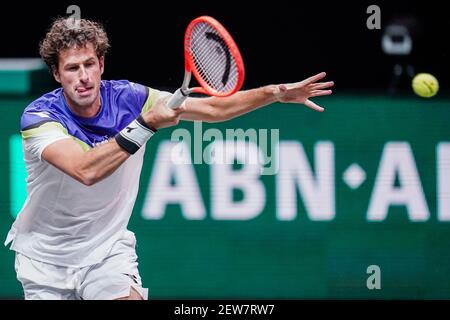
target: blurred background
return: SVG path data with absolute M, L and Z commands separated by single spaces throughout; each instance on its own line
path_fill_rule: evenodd
M 225 135 L 227 129 L 255 130 L 261 134 L 278 132 L 278 173 L 274 175 L 247 174 L 246 164 L 224 166 L 201 164 L 175 166 L 167 163 L 172 129 L 161 130 L 147 146 L 146 159 L 140 182 L 140 190 L 129 228 L 136 233 L 141 276 L 152 298 L 190 298 L 393 299 L 450 299 L 450 284 L 447 273 L 450 268 L 450 152 L 449 40 L 450 22 L 440 4 L 377 1 L 348 4 L 330 2 L 277 2 L 248 5 L 235 1 L 220 3 L 195 1 L 188 4 L 143 4 L 131 1 L 118 5 L 105 2 L 64 2 L 47 4 L 41 2 L 32 4 L 11 3 L 0 13 L 0 107 L 5 120 L 0 129 L 0 146 L 4 151 L 0 157 L 0 236 L 5 237 L 26 196 L 25 184 L 26 174 L 22 157 L 19 120 L 23 110 L 31 101 L 58 86 L 39 59 L 38 45 L 55 17 L 67 15 L 68 5 L 79 5 L 82 18 L 94 19 L 104 24 L 112 46 L 106 58 L 104 79 L 126 79 L 171 92 L 180 85 L 183 75 L 183 34 L 188 22 L 199 15 L 212 15 L 227 28 L 240 48 L 246 67 L 245 89 L 276 83 L 295 82 L 322 71 L 335 83 L 333 96 L 313 99 L 327 110 L 323 113 L 317 113 L 302 106 L 274 104 L 225 123 L 206 124 L 182 123 L 178 127 L 191 133 L 193 140 L 208 145 L 202 134 L 209 129 L 217 129 Z M 14 253 L 4 246 L 0 251 L 0 299 L 22 299 L 21 287 L 14 274 Z M 411 87 L 412 76 L 423 72 L 433 74 L 439 81 L 440 89 L 436 96 L 427 99 L 416 96 Z M 373 16 L 377 11 L 367 10 L 373 4 L 378 5 L 380 16 Z M 166 195 L 175 191 L 177 196 L 172 199 Z

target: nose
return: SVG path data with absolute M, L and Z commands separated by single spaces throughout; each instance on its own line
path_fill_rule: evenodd
M 89 80 L 89 76 L 87 71 L 83 65 L 81 68 L 80 66 L 80 72 L 79 76 L 80 78 L 80 82 L 87 83 Z

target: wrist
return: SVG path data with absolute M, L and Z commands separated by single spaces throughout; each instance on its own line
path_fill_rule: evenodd
M 157 130 L 149 126 L 145 121 L 141 115 L 140 115 L 123 129 L 115 136 L 115 140 L 121 148 L 130 154 L 136 153 L 153 135 Z
M 135 119 L 138 121 L 145 127 L 149 129 L 154 132 L 157 132 L 157 128 L 158 129 L 155 124 L 156 122 L 151 118 L 152 119 L 147 119 L 141 114 Z
M 155 131 L 160 128 L 159 127 L 158 123 L 155 119 L 153 114 L 150 110 L 149 112 L 147 112 L 142 115 L 141 115 L 144 122 L 145 122 L 146 126 L 150 128 L 151 130 Z
M 264 87 L 264 93 L 268 96 L 269 102 L 269 103 L 280 102 L 279 97 L 280 97 L 280 93 L 281 91 L 278 85 L 269 85 Z

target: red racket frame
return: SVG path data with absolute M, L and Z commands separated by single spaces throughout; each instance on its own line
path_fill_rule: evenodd
M 225 28 L 215 19 L 209 16 L 200 16 L 190 22 L 186 30 L 184 39 L 185 43 L 184 49 L 185 61 L 185 71 L 193 73 L 197 81 L 202 87 L 194 87 L 189 90 L 193 92 L 223 97 L 228 96 L 238 91 L 242 87 L 245 76 L 245 72 L 243 60 L 240 52 L 236 44 L 231 36 Z M 214 89 L 205 81 L 202 78 L 199 71 L 195 65 L 191 52 L 190 47 L 192 31 L 198 23 L 206 23 L 213 27 L 223 39 L 230 51 L 230 53 L 236 64 L 238 76 L 238 81 L 234 88 L 226 92 L 221 92 Z

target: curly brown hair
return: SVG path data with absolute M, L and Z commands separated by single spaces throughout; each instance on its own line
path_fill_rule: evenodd
M 88 43 L 92 43 L 99 58 L 105 56 L 110 46 L 107 35 L 103 27 L 100 23 L 85 19 L 82 19 L 75 21 L 71 18 L 58 18 L 52 24 L 44 39 L 40 42 L 39 51 L 40 55 L 51 71 L 58 67 L 59 53 L 63 50 L 71 48 L 80 48 L 85 47 Z

